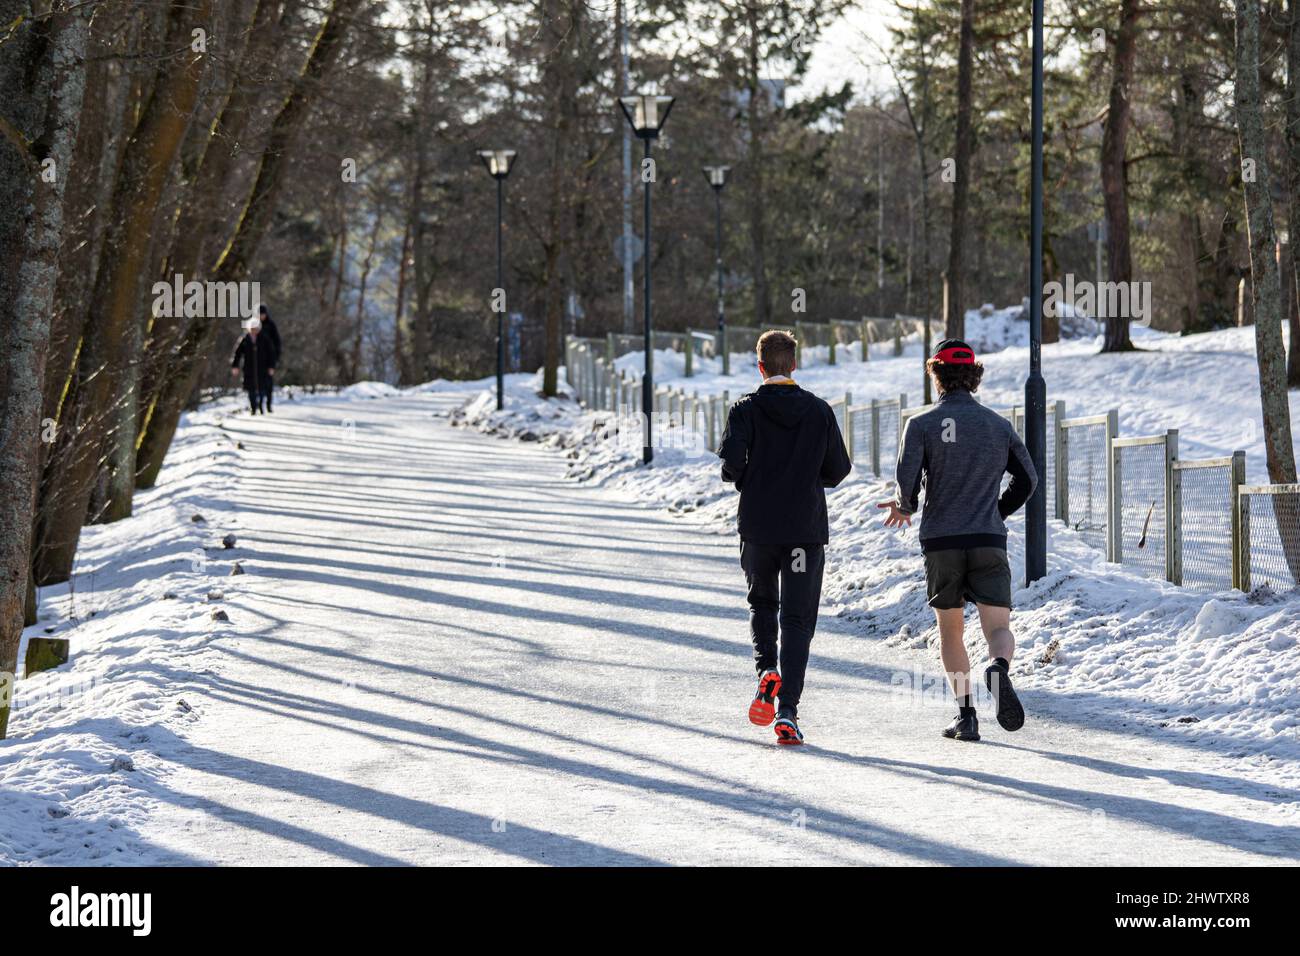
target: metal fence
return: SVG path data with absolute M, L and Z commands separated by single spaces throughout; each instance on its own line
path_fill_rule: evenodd
M 1175 558 L 1173 538 L 1168 532 L 1176 522 L 1171 513 L 1173 501 L 1170 491 L 1172 480 L 1172 463 L 1177 457 L 1178 431 L 1170 430 L 1163 435 L 1113 439 L 1111 443 L 1111 469 L 1110 487 L 1115 499 L 1111 513 L 1118 518 L 1113 538 L 1113 550 L 1108 560 L 1132 567 L 1147 576 L 1172 580 Z
M 1048 496 L 1046 504 L 1049 518 L 1060 518 L 1058 496 L 1055 492 L 1056 486 L 1057 443 L 1056 436 L 1059 430 L 1057 423 L 1066 419 L 1065 402 L 1058 400 L 1047 403 L 1047 432 L 1048 438 L 1045 449 L 1046 467 L 1045 489 Z M 1020 434 L 1023 440 L 1023 418 Z
M 805 346 L 827 349 L 826 361 L 833 366 L 856 350 L 859 361 L 869 359 L 871 342 L 894 341 L 895 354 L 901 354 L 902 338 L 918 330 L 923 322 L 913 317 L 897 316 L 891 319 L 864 317 L 858 320 L 800 321 L 791 326 L 771 326 L 795 335 L 799 350 L 797 361 L 800 366 L 813 364 L 803 350 Z M 728 325 L 724 333 L 689 328 L 682 332 L 653 332 L 651 338 L 653 349 L 674 351 L 684 354 L 685 376 L 692 377 L 696 370 L 698 357 L 721 359 L 723 375 L 730 375 L 731 355 L 755 352 L 758 339 L 768 328 Z M 565 356 L 569 358 L 569 343 L 586 343 L 592 357 L 603 355 L 609 363 L 626 354 L 644 351 L 644 334 L 608 333 L 603 339 L 574 336 L 566 336 Z
M 1043 485 L 1049 515 L 1066 524 L 1109 561 L 1176 584 L 1222 589 L 1267 586 L 1279 591 L 1300 588 L 1300 485 L 1245 486 L 1245 453 L 1198 460 L 1178 460 L 1178 431 L 1149 436 L 1121 437 L 1118 410 L 1069 419 L 1063 401 L 1048 403 L 1047 467 Z M 907 406 L 907 395 L 854 403 L 851 393 L 829 401 L 859 472 L 890 477 L 908 419 L 933 406 Z M 579 399 L 590 408 L 637 415 L 642 409 L 640 376 L 614 370 L 610 340 L 568 337 L 565 342 L 566 378 Z M 713 451 L 720 445 L 731 403 L 728 393 L 701 396 L 668 386 L 655 391 L 653 411 L 661 416 L 662 427 L 691 429 Z M 684 338 L 699 355 L 710 355 L 707 333 L 690 333 Z M 998 411 L 1024 436 L 1024 409 L 1018 406 Z
M 853 444 L 849 418 L 849 410 L 852 405 L 851 393 L 845 393 L 844 398 L 832 399 L 828 403 L 836 418 L 841 434 L 850 453 L 852 456 Z
M 1113 410 L 1107 414 L 1061 420 L 1056 431 L 1057 479 L 1056 494 L 1058 518 L 1075 531 L 1091 546 L 1105 552 L 1109 558 L 1112 552 L 1109 533 L 1111 496 L 1110 491 L 1109 446 L 1118 431 L 1118 412 Z
M 1245 453 L 1238 450 L 1232 456 L 1195 460 L 1173 461 L 1170 490 L 1173 501 L 1171 512 L 1175 519 L 1172 529 L 1175 561 L 1171 580 L 1175 583 L 1226 589 L 1235 586 L 1240 578 L 1239 549 L 1233 546 L 1239 534 L 1238 490 L 1245 480 Z
M 1277 590 L 1294 590 L 1300 583 L 1300 484 L 1279 484 L 1262 486 L 1239 486 L 1239 535 L 1238 539 L 1240 578 L 1238 587 L 1245 591 L 1264 586 Z

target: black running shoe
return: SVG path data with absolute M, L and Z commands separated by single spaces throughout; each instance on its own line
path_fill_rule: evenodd
M 794 717 L 783 715 L 777 719 L 774 725 L 774 729 L 777 739 L 777 743 L 783 745 L 803 745 L 804 737 L 798 726 Z
M 1017 731 L 1023 726 L 1025 717 L 1023 707 L 1014 690 L 1007 668 L 995 661 L 985 669 L 985 684 L 997 703 L 996 717 L 999 724 L 1005 731 Z
M 980 740 L 977 717 L 973 710 L 968 715 L 959 714 L 942 733 L 945 737 L 962 741 L 976 741 Z

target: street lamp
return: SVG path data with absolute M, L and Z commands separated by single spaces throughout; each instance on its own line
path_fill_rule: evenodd
M 649 464 L 653 460 L 652 431 L 651 419 L 654 407 L 651 290 L 651 183 L 654 178 L 651 157 L 651 143 L 658 136 L 674 103 L 673 97 L 650 94 L 619 97 L 620 108 L 636 136 L 644 141 L 645 166 L 652 172 L 643 171 L 642 176 L 644 191 L 644 248 L 643 271 L 644 343 L 645 365 L 643 379 L 642 412 L 645 423 L 643 458 L 644 463 Z
M 480 150 L 477 154 L 484 164 L 490 175 L 497 181 L 497 245 L 496 252 L 497 272 L 496 289 L 504 291 L 503 264 L 503 218 L 504 182 L 511 170 L 517 155 L 514 150 Z M 497 313 L 496 349 L 497 355 L 497 410 L 504 408 L 504 311 L 505 304 L 503 297 L 502 308 Z
M 717 316 L 718 347 L 722 354 L 723 374 L 729 376 L 729 349 L 726 345 L 722 250 L 723 245 L 721 196 L 730 167 L 721 165 L 703 167 L 704 174 L 715 195 L 716 223 Z
M 1045 576 L 1047 536 L 1045 467 L 1046 421 L 1045 384 L 1041 369 L 1042 319 L 1043 164 L 1043 38 L 1044 0 L 1033 0 L 1032 16 L 1031 177 L 1030 321 L 1030 370 L 1025 385 L 1025 432 L 1026 447 L 1039 479 L 1037 489 L 1026 505 L 1026 586 Z

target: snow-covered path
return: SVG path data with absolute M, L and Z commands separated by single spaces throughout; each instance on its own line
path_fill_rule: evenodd
M 1300 795 L 1236 778 L 1228 761 L 1186 746 L 1090 727 L 1072 715 L 1066 697 L 1026 693 L 1030 721 L 1021 733 L 1006 735 L 985 711 L 982 744 L 954 744 L 937 733 L 952 715 L 933 689 L 938 662 L 861 637 L 829 612 L 822 616 L 801 712 L 811 747 L 787 751 L 744 719 L 753 680 L 735 543 L 608 492 L 566 481 L 560 455 L 450 426 L 432 414 L 448 398 L 408 394 L 396 399 L 281 403 L 271 418 L 227 418 L 226 428 L 245 445 L 237 474 L 239 555 L 249 573 L 226 596 L 233 631 L 209 644 L 215 664 L 185 695 L 197 714 L 178 746 L 184 764 L 165 779 L 174 797 L 140 828 L 140 837 L 178 860 L 246 864 L 658 863 L 1167 864 L 1286 863 L 1300 858 L 1300 829 L 1275 809 Z

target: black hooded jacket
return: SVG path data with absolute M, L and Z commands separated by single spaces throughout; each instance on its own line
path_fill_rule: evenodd
M 269 337 L 271 343 L 274 351 L 274 367 L 278 367 L 282 353 L 282 344 L 278 329 L 275 323 L 268 314 L 261 315 L 261 330 L 259 334 Z
M 738 529 L 743 540 L 760 544 L 808 545 L 828 543 L 829 531 L 824 489 L 838 486 L 852 468 L 835 415 L 826 402 L 794 384 L 767 384 L 736 402 L 729 414 L 726 430 L 718 453 L 722 461 L 722 479 L 735 484 L 740 494 Z
M 271 384 L 270 370 L 275 368 L 277 360 L 276 350 L 271 338 L 260 332 L 255 341 L 251 335 L 246 333 L 238 343 L 232 357 L 231 368 L 240 368 L 242 363 L 244 389 L 248 391 L 268 391 Z

